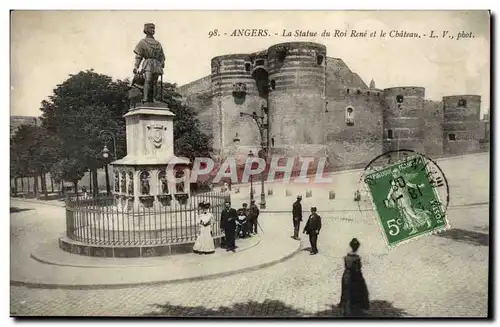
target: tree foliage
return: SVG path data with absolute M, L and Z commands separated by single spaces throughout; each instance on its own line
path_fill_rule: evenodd
M 209 157 L 212 150 L 209 145 L 210 143 L 210 138 L 202 132 L 198 120 L 194 111 L 181 102 L 181 95 L 176 90 L 176 84 L 164 83 L 163 90 L 163 100 L 168 106 L 171 111 L 176 115 L 174 118 L 174 148 L 177 156 L 188 157 L 191 161 L 196 157 Z
M 69 76 L 67 80 L 57 86 L 47 100 L 42 101 L 41 106 L 42 115 L 41 119 L 44 130 L 54 136 L 58 141 L 54 141 L 58 149 L 62 149 L 57 155 L 58 161 L 45 168 L 50 170 L 56 179 L 74 182 L 80 180 L 86 171 L 90 169 L 94 171 L 105 164 L 102 154 L 103 142 L 99 137 L 100 130 L 109 130 L 116 136 L 117 152 L 118 159 L 126 156 L 126 132 L 124 115 L 130 107 L 129 94 L 129 80 L 114 80 L 109 76 L 97 73 L 92 70 L 86 70 Z M 197 156 L 210 156 L 209 137 L 202 133 L 199 127 L 199 123 L 192 110 L 181 103 L 179 94 L 175 91 L 176 85 L 165 83 L 163 89 L 163 100 L 174 114 L 174 148 L 177 155 L 192 159 Z M 106 144 L 113 155 L 112 144 Z M 42 153 L 38 155 L 47 156 Z
M 73 75 L 55 88 L 48 101 L 42 101 L 42 125 L 49 131 L 55 134 L 62 140 L 64 152 L 59 163 L 55 167 L 53 172 L 56 177 L 67 181 L 76 182 L 81 179 L 88 169 L 95 170 L 106 164 L 101 151 L 105 145 L 98 135 L 103 130 L 108 130 L 115 136 L 117 148 L 117 157 L 124 157 L 126 152 L 125 129 L 125 122 L 122 116 L 127 112 L 129 105 L 127 93 L 129 82 L 120 80 L 115 81 L 109 76 L 97 73 L 92 70 L 86 70 Z M 106 144 L 111 149 L 114 144 Z
M 29 176 L 35 176 L 50 171 L 51 167 L 59 160 L 62 152 L 62 144 L 56 135 L 49 132 L 44 127 L 29 125 L 21 125 L 11 139 L 11 162 L 14 162 L 20 175 Z

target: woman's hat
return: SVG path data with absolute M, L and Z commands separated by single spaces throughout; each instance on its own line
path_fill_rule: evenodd
M 210 207 L 210 203 L 208 202 L 203 201 L 199 203 L 199 207 L 202 208 L 208 208 Z
M 360 244 L 360 243 L 357 238 L 353 238 L 350 242 L 349 245 L 350 243 L 351 248 L 357 248 L 355 249 L 359 248 Z

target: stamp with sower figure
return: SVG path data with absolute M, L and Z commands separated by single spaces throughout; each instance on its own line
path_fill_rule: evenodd
M 405 151 L 407 155 L 404 160 L 391 163 L 390 155 L 384 153 L 383 157 L 389 158 L 387 163 L 377 169 L 364 169 L 368 172 L 362 178 L 369 195 L 388 246 L 391 247 L 423 235 L 432 234 L 451 228 L 446 218 L 446 210 L 449 201 L 447 179 L 434 161 L 422 154 L 409 150 L 400 150 L 395 152 Z M 445 202 L 443 202 L 437 188 L 445 188 Z

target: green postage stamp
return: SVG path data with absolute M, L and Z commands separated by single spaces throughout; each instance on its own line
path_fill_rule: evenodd
M 449 227 L 441 201 L 429 176 L 428 169 L 423 156 L 415 156 L 402 162 L 398 162 L 366 175 L 364 179 L 380 224 L 389 247 L 393 247 L 402 242 L 427 234 L 434 233 Z

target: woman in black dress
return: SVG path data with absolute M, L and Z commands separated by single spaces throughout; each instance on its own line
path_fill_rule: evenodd
M 362 314 L 362 310 L 368 310 L 370 306 L 367 286 L 361 270 L 361 259 L 357 252 L 360 245 L 359 241 L 355 238 L 353 238 L 350 243 L 351 250 L 344 258 L 345 269 L 342 277 L 341 294 L 341 299 L 339 305 L 338 305 L 344 316 L 356 316 Z

